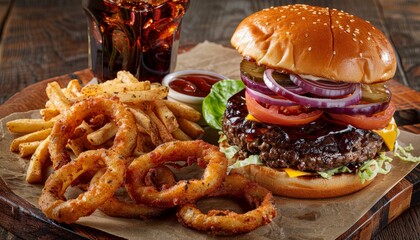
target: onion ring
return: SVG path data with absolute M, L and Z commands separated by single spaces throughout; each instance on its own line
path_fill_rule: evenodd
M 69 110 L 64 113 L 62 118 L 55 123 L 51 133 L 51 141 L 49 146 L 49 150 L 54 169 L 58 169 L 71 160 L 66 148 L 67 142 L 71 138 L 76 127 L 80 125 L 86 117 L 93 117 L 100 114 L 110 117 L 115 122 L 118 127 L 118 131 L 115 136 L 113 145 L 110 149 L 115 151 L 125 157 L 130 156 L 134 149 L 136 142 L 137 133 L 135 120 L 131 112 L 122 104 L 114 100 L 99 97 L 97 98 L 89 98 L 74 104 Z
M 227 160 L 224 154 L 219 151 L 218 147 L 205 142 L 201 140 L 193 141 L 176 141 L 165 143 L 159 146 L 154 150 L 135 159 L 129 166 L 127 170 L 126 187 L 129 194 L 136 202 L 158 207 L 171 207 L 194 201 L 208 194 L 216 189 L 222 182 L 226 175 L 227 167 Z M 178 181 L 175 185 L 167 189 L 158 190 L 153 186 L 146 186 L 144 179 L 149 169 L 165 163 L 183 161 L 188 162 L 192 159 L 196 159 L 199 166 L 206 166 L 201 179 L 183 180 Z
M 46 182 L 38 203 L 41 209 L 48 218 L 53 219 L 59 222 L 72 223 L 76 221 L 81 217 L 90 215 L 92 213 L 109 198 L 113 195 L 116 190 L 124 183 L 124 178 L 126 167 L 126 161 L 124 157 L 117 153 L 111 150 L 100 149 L 98 150 L 92 150 L 81 153 L 75 160 L 65 165 L 50 175 Z M 88 171 L 98 171 L 104 167 L 108 168 L 95 185 L 74 199 L 66 200 L 64 194 L 66 190 L 79 176 Z
M 108 216 L 118 217 L 144 219 L 161 216 L 168 208 L 161 208 L 144 205 L 145 204 L 134 203 L 134 201 L 126 201 L 118 198 L 114 195 L 98 208 Z M 171 170 L 167 167 L 162 165 L 152 169 L 146 177 L 145 181 L 149 184 L 157 185 L 163 188 L 174 185 L 176 181 L 175 177 Z M 92 179 L 91 182 L 91 186 L 96 184 L 102 175 L 105 171 L 105 169 L 101 169 Z
M 246 199 L 250 205 L 255 207 L 255 209 L 242 214 L 239 214 L 229 210 L 211 210 L 206 214 L 201 212 L 194 203 L 188 203 L 180 207 L 177 213 L 178 221 L 182 223 L 184 226 L 207 232 L 216 235 L 231 235 L 249 232 L 263 225 L 270 223 L 277 214 L 272 194 L 265 188 L 251 181 L 239 174 L 232 174 L 227 176 L 225 180 L 219 188 L 209 196 L 223 196 L 242 197 Z

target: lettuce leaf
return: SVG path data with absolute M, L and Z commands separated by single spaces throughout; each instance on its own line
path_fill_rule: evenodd
M 203 116 L 208 125 L 213 128 L 218 130 L 222 130 L 222 120 L 228 99 L 232 96 L 245 88 L 245 86 L 241 80 L 222 80 L 213 85 L 210 94 L 203 100 L 202 109 Z

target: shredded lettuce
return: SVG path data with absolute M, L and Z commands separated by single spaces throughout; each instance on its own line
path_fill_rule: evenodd
M 228 146 L 230 147 L 221 149 L 221 153 L 222 151 L 225 155 L 227 159 L 232 159 L 236 154 L 239 150 L 239 147 L 235 146 Z
M 404 161 L 413 162 L 420 162 L 420 156 L 414 157 L 410 152 L 415 149 L 414 148 L 412 145 L 412 144 L 409 145 L 405 147 L 398 146 L 396 149 L 395 153 L 394 151 L 394 156 L 395 156 Z
M 251 155 L 243 160 L 237 161 L 233 164 L 229 166 L 228 167 L 228 173 L 233 169 L 243 167 L 249 165 L 264 165 L 261 161 L 259 155 Z
M 334 174 L 341 173 L 350 173 L 351 171 L 348 167 L 344 166 L 340 166 L 342 167 L 339 167 L 325 171 L 321 172 L 317 172 L 320 176 L 327 179 L 331 179 Z
M 371 160 L 367 161 L 358 169 L 357 173 L 359 177 L 361 182 L 363 183 L 370 180 L 374 178 L 379 174 L 387 174 L 391 170 L 391 166 L 390 162 L 392 161 L 392 158 L 388 156 L 384 153 L 380 153 L 379 157 L 376 159 Z
M 235 94 L 245 88 L 245 86 L 241 80 L 222 80 L 213 85 L 210 94 L 203 100 L 202 109 L 203 116 L 208 125 L 213 128 L 218 130 L 222 130 L 222 119 L 226 106 L 228 99 Z
M 243 160 L 239 160 L 230 165 L 227 170 L 228 174 L 229 174 L 232 169 L 239 168 L 245 166 L 254 164 L 257 165 L 263 165 L 262 161 L 260 159 L 259 155 L 252 155 Z M 222 147 L 221 146 L 220 151 L 224 153 L 229 162 L 231 162 L 232 158 L 238 153 L 239 149 L 239 147 L 235 146 L 230 146 L 228 147 Z M 223 133 L 220 138 L 219 142 L 226 140 L 226 137 Z

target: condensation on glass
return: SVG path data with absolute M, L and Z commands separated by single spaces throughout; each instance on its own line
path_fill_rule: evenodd
M 100 82 L 115 78 L 118 71 L 127 70 L 141 80 L 148 80 L 154 82 L 160 82 L 164 76 L 175 69 L 182 19 L 189 5 L 189 0 L 133 0 L 129 1 L 123 0 L 83 0 L 83 7 L 87 15 L 89 44 L 89 66 Z

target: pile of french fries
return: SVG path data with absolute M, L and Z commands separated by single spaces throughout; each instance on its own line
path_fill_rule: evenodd
M 92 96 L 110 98 L 118 98 L 132 113 L 136 120 L 137 130 L 137 142 L 133 157 L 149 152 L 162 143 L 177 140 L 190 140 L 199 138 L 204 132 L 201 126 L 197 123 L 201 116 L 199 112 L 189 106 L 176 102 L 166 100 L 168 89 L 164 86 L 146 81 L 140 83 L 131 73 L 124 71 L 119 71 L 116 79 L 107 81 L 105 83 L 88 85 L 82 87 L 77 80 L 70 81 L 67 87 L 63 88 L 56 82 L 49 83 L 46 89 L 48 99 L 44 108 L 40 110 L 41 119 L 18 119 L 8 122 L 6 126 L 10 132 L 20 135 L 11 142 L 10 150 L 19 153 L 20 157 L 30 157 L 26 178 L 28 183 L 38 183 L 43 181 L 43 173 L 50 162 L 48 149 L 50 132 L 58 118 L 76 102 Z M 83 151 L 112 145 L 112 141 L 117 131 L 117 127 L 114 122 L 110 121 L 103 115 L 99 115 L 86 121 L 76 128 L 72 138 L 68 143 L 67 147 L 77 156 Z

